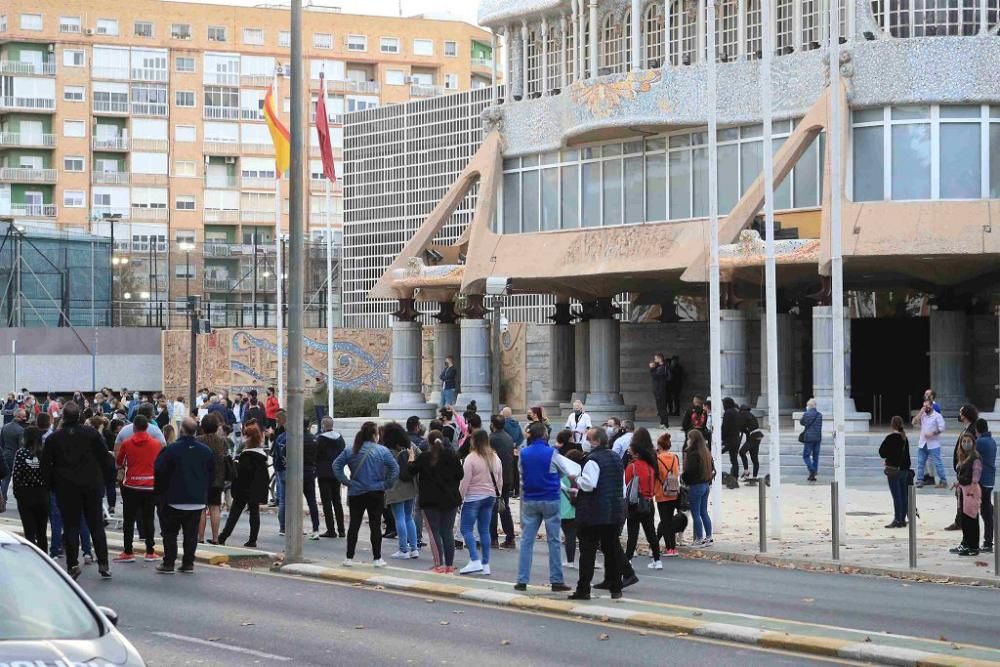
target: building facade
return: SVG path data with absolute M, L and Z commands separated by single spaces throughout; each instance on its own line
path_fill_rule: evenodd
M 17 225 L 46 230 L 80 229 L 114 238 L 119 270 L 127 281 L 142 283 L 141 293 L 182 324 L 184 294 L 202 294 L 214 305 L 220 324 L 247 325 L 246 305 L 276 302 L 276 210 L 282 210 L 281 228 L 287 228 L 287 180 L 276 197 L 273 151 L 261 110 L 264 96 L 278 72 L 279 111 L 290 112 L 288 9 L 149 0 L 92 7 L 64 0 L 45 0 L 9 5 L 0 14 L 0 217 L 12 217 Z M 303 45 L 312 102 L 320 93 L 320 74 L 324 76 L 337 172 L 342 174 L 343 117 L 346 113 L 490 85 L 493 78 L 493 46 L 489 32 L 458 21 L 349 15 L 313 7 L 304 12 Z M 313 242 L 326 239 L 326 195 L 314 123 L 309 122 L 310 174 L 307 223 Z M 332 187 L 331 217 L 338 247 L 343 227 L 342 183 Z M 310 289 L 323 291 L 326 267 L 318 265 Z
M 994 269 L 1000 247 L 991 222 L 1000 214 L 1000 81 L 993 65 L 1000 54 L 1000 2 L 937 0 L 921 4 L 842 0 L 839 13 L 839 89 L 829 84 L 830 8 L 811 0 L 775 0 L 770 25 L 762 25 L 759 0 L 719 0 L 712 26 L 706 2 L 695 0 L 484 0 L 479 22 L 505 38 L 506 87 L 482 115 L 484 132 L 478 150 L 368 293 L 394 303 L 394 331 L 403 355 L 414 349 L 412 324 L 421 310 L 437 308 L 442 317 L 459 304 L 460 341 L 452 347 L 472 394 L 489 385 L 487 291 L 501 277 L 516 296 L 551 299 L 550 379 L 545 398 L 554 408 L 583 397 L 594 415 L 630 414 L 621 393 L 621 319 L 705 319 L 709 265 L 709 100 L 716 100 L 717 200 L 721 223 L 723 393 L 741 402 L 756 402 L 765 392 L 759 320 L 763 294 L 763 244 L 758 233 L 764 196 L 763 151 L 773 153 L 778 255 L 780 385 L 801 386 L 827 410 L 832 402 L 831 213 L 840 208 L 848 312 L 848 428 L 860 428 L 916 408 L 925 387 L 934 387 L 946 414 L 955 414 L 964 400 L 993 408 L 997 375 L 995 295 L 1000 283 Z M 760 84 L 764 30 L 772 43 L 773 145 L 764 146 Z M 468 227 L 441 238 L 454 210 L 474 191 L 477 197 Z M 391 407 L 426 405 L 405 376 Z M 841 161 L 832 162 L 830 132 L 838 132 Z M 715 59 L 716 88 L 708 90 L 709 54 Z M 782 411 L 798 408 L 782 390 Z M 624 294 L 630 307 L 622 315 L 615 304 Z M 843 187 L 833 192 L 830 175 L 836 171 Z M 655 348 L 670 352 L 671 340 L 664 339 Z M 708 54 L 709 35 L 715 34 L 716 51 Z

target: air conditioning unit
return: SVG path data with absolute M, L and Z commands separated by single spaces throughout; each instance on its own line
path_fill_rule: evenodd
M 225 157 L 225 163 L 228 164 L 235 164 L 236 162 L 236 158 L 231 156 L 227 157 Z
M 86 28 L 84 31 L 85 35 L 89 36 L 93 36 L 95 31 L 91 28 Z

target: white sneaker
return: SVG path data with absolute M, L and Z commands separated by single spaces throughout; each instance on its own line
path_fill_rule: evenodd
M 481 574 L 485 576 L 487 576 L 491 575 L 491 571 L 490 566 L 489 564 L 485 564 L 482 566 L 482 570 Z
M 354 560 L 350 558 L 346 558 L 346 559 L 342 561 L 342 566 L 347 567 L 352 567 L 356 564 Z
M 469 574 L 478 573 L 483 571 L 483 566 L 481 560 L 472 560 L 464 567 L 458 572 L 462 575 Z
M 387 564 L 385 560 L 380 558 L 378 559 L 373 561 L 373 567 L 378 568 L 382 568 L 386 566 Z
M 278 535 L 279 536 L 285 536 L 285 531 L 279 530 Z
M 577 567 L 575 563 L 573 562 L 564 561 L 562 564 L 563 569 L 564 568 L 571 569 L 576 569 Z
M 312 532 L 311 534 L 310 532 L 308 539 L 313 541 L 317 541 L 321 538 L 319 532 Z
M 714 539 L 710 536 L 706 537 L 702 541 L 700 546 L 704 547 L 711 546 L 714 544 Z
M 656 560 L 649 563 L 647 567 L 654 570 L 662 570 L 663 568 L 661 560 Z
M 417 559 L 421 556 L 419 550 L 415 549 L 409 552 L 409 558 L 412 559 Z
M 409 552 L 398 551 L 390 556 L 390 558 L 397 559 L 408 559 L 411 557 Z
M 704 543 L 704 538 L 697 538 L 693 540 L 692 541 L 689 546 L 692 548 L 700 548 Z

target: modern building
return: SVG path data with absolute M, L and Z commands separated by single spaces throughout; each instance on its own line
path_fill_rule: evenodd
M 283 211 L 281 226 L 287 228 L 287 180 L 276 201 L 272 144 L 261 112 L 264 95 L 278 73 L 284 113 L 289 112 L 289 9 L 275 6 L 248 7 L 160 0 L 91 4 L 60 0 L 43 0 L 0 8 L 0 217 L 12 216 L 18 225 L 43 230 L 76 229 L 113 237 L 118 270 L 144 285 L 141 294 L 170 311 L 169 322 L 182 323 L 185 293 L 201 293 L 212 303 L 221 323 L 250 323 L 268 315 L 247 313 L 247 304 L 275 303 L 275 211 Z M 303 17 L 303 45 L 312 101 L 318 97 L 323 73 L 338 172 L 342 173 L 343 114 L 486 86 L 493 80 L 493 46 L 490 33 L 459 21 L 426 18 L 346 15 L 336 10 L 309 6 Z M 310 179 L 307 221 L 312 241 L 324 242 L 327 209 L 316 132 L 310 123 Z M 343 221 L 342 184 L 333 186 L 331 213 L 338 247 Z M 322 290 L 326 277 L 323 253 L 311 251 L 318 263 L 310 290 Z
M 396 412 L 427 408 L 412 361 L 419 353 L 419 311 L 439 312 L 435 357 L 444 343 L 461 362 L 462 392 L 478 397 L 490 387 L 487 286 L 505 278 L 516 296 L 554 301 L 555 307 L 512 309 L 511 315 L 535 319 L 551 316 L 544 397 L 555 408 L 581 396 L 595 416 L 631 413 L 622 395 L 622 377 L 648 386 L 643 367 L 625 368 L 622 321 L 646 320 L 650 331 L 674 332 L 680 309 L 703 336 L 685 361 L 690 369 L 707 366 L 706 308 L 709 249 L 708 55 L 716 59 L 717 162 L 722 284 L 722 388 L 738 401 L 766 405 L 760 311 L 763 299 L 763 245 L 757 233 L 764 196 L 762 153 L 772 151 L 778 242 L 779 333 L 782 410 L 790 412 L 813 395 L 827 411 L 833 399 L 830 287 L 831 213 L 839 203 L 848 312 L 848 421 L 854 429 L 916 408 L 925 387 L 934 387 L 947 416 L 969 399 L 988 409 L 997 398 L 997 301 L 1000 243 L 992 224 L 1000 215 L 1000 82 L 993 67 L 1000 57 L 999 0 L 930 0 L 922 4 L 841 0 L 839 90 L 829 86 L 829 8 L 811 0 L 775 0 L 770 25 L 762 25 L 759 0 L 718 0 L 716 25 L 707 24 L 707 2 L 695 0 L 527 0 L 517 3 L 483 0 L 479 22 L 505 38 L 506 86 L 483 113 L 480 144 L 449 184 L 428 215 L 415 209 L 393 233 L 398 253 L 368 254 L 368 265 L 344 270 L 351 289 L 385 301 L 368 312 L 394 315 L 394 354 L 402 355 L 391 406 Z M 389 219 L 352 196 L 353 178 L 367 168 L 367 155 L 351 153 L 352 125 L 347 126 L 347 258 L 375 239 L 361 221 Z M 760 83 L 763 29 L 772 35 L 774 145 L 764 146 Z M 653 339 L 644 354 L 675 348 L 673 332 Z M 384 108 L 359 114 L 359 123 L 393 122 Z M 831 161 L 831 126 L 840 134 L 841 162 Z M 393 158 L 415 166 L 432 159 L 409 151 Z M 409 134 L 433 133 L 440 118 L 429 117 Z M 417 120 L 420 102 L 391 112 Z M 831 174 L 838 172 L 842 188 L 832 191 Z M 712 31 L 718 48 L 707 53 Z M 708 389 L 691 383 L 684 393 Z M 620 314 L 615 299 L 630 305 Z M 455 228 L 457 214 L 469 223 Z

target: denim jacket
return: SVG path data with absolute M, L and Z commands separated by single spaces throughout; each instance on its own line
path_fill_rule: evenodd
M 355 496 L 370 492 L 380 492 L 392 488 L 399 475 L 399 466 L 392 454 L 386 447 L 372 442 L 365 442 L 357 455 L 353 454 L 353 447 L 345 449 L 333 463 L 333 471 L 338 480 L 348 486 L 348 496 Z M 345 474 L 345 467 L 350 470 L 350 478 Z

